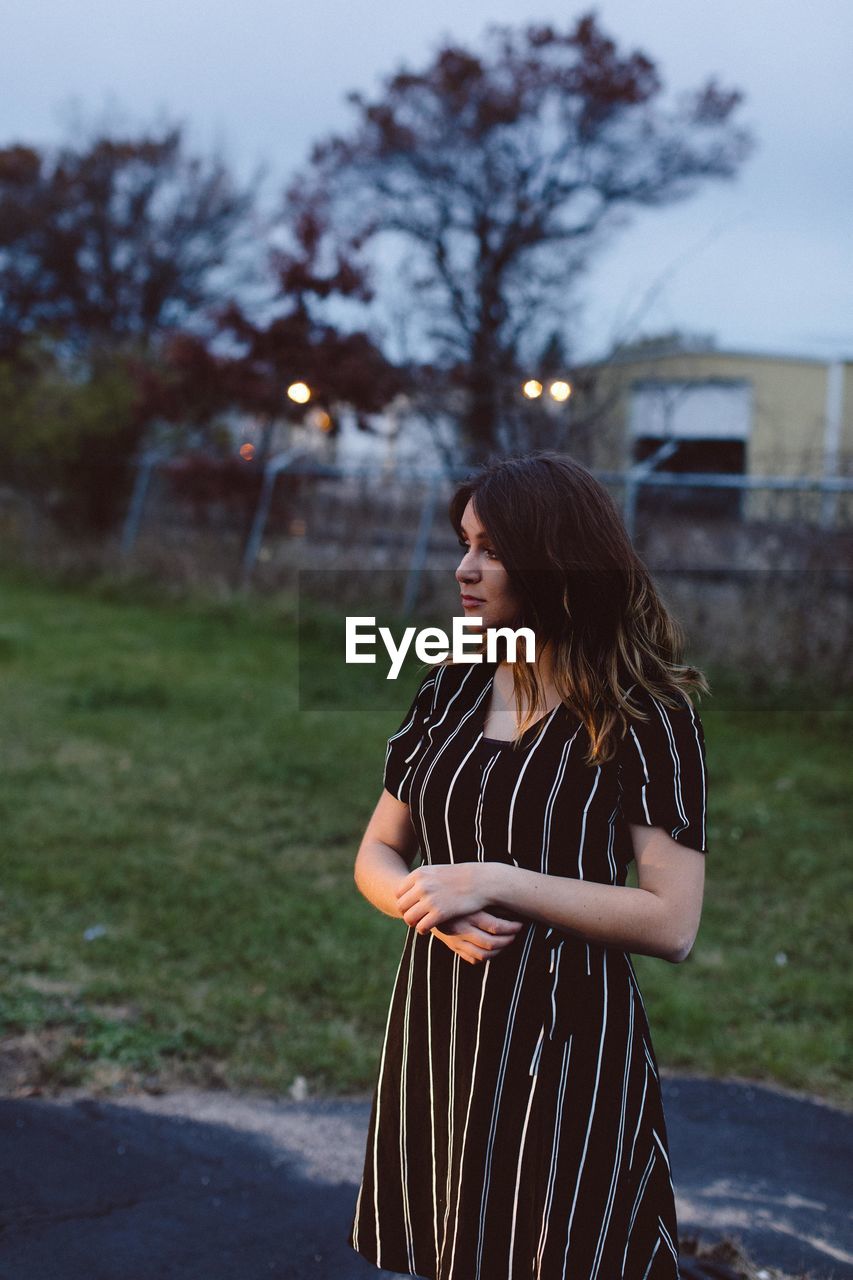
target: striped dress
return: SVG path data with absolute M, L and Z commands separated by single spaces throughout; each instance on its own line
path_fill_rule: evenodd
M 385 1270 L 436 1280 L 678 1280 L 677 1222 L 658 1067 L 630 954 L 529 920 L 510 946 L 489 962 L 469 965 L 435 937 L 407 929 L 392 994 L 373 1098 L 363 1174 L 349 1238 L 353 1250 Z M 705 852 L 706 771 L 703 727 L 689 699 L 672 711 L 637 685 L 631 699 L 649 713 L 646 721 L 634 719 L 614 759 L 601 767 L 583 763 L 589 736 L 562 703 L 526 731 L 519 750 L 482 733 L 496 664 L 485 663 L 431 667 L 386 751 L 384 786 L 409 806 L 423 862 L 502 861 L 543 873 L 622 885 L 633 853 L 628 822 L 658 826 L 686 846 Z

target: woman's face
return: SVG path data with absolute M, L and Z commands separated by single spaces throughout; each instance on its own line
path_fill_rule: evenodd
M 466 617 L 482 617 L 484 631 L 490 627 L 510 626 L 517 614 L 520 603 L 511 585 L 509 577 L 474 510 L 473 503 L 469 500 L 461 518 L 462 534 L 461 544 L 464 548 L 464 555 L 455 572 L 462 596 L 462 605 Z

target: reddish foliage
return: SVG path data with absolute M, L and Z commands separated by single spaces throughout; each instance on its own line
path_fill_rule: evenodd
M 313 148 L 309 170 L 290 186 L 288 202 L 312 210 L 311 228 L 325 228 L 309 242 L 313 263 L 322 240 L 336 240 L 346 256 L 383 232 L 407 239 L 415 269 L 408 300 L 435 337 L 431 356 L 446 369 L 467 368 L 465 430 L 469 443 L 484 453 L 499 444 L 498 428 L 524 363 L 560 318 L 566 300 L 617 207 L 658 206 L 683 197 L 702 179 L 732 177 L 752 146 L 748 132 L 731 124 L 741 93 L 719 88 L 713 81 L 694 92 L 686 110 L 661 107 L 662 81 L 652 60 L 642 51 L 621 51 L 590 11 L 563 30 L 552 24 L 490 27 L 480 51 L 447 44 L 421 69 L 404 68 L 388 76 L 374 101 L 357 92 L 348 96 L 357 118 L 348 133 L 327 137 Z M 286 282 L 301 289 L 317 281 L 306 260 L 300 275 L 290 268 Z

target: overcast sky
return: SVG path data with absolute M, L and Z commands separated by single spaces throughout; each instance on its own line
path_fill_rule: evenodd
M 641 304 L 643 333 L 676 327 L 715 334 L 721 348 L 824 357 L 853 356 L 853 4 L 839 0 L 606 0 L 596 7 L 601 23 L 623 52 L 640 48 L 656 62 L 669 92 L 697 86 L 711 74 L 747 94 L 738 118 L 754 130 L 758 146 L 734 182 L 719 182 L 669 209 L 640 212 L 599 255 L 584 282 L 575 353 L 585 358 L 600 354 Z M 520 0 L 437 0 L 409 5 L 403 0 L 247 0 L 220 7 L 201 0 L 0 0 L 0 142 L 48 143 L 63 137 L 72 100 L 90 115 L 115 102 L 137 123 L 148 123 L 158 110 L 190 123 L 197 146 L 221 144 L 234 167 L 244 173 L 266 160 L 278 186 L 303 160 L 313 140 L 352 118 L 343 97 L 348 89 L 375 90 L 380 77 L 405 61 L 414 68 L 426 60 L 442 36 L 474 44 L 489 22 L 553 21 L 563 27 L 590 6 L 521 5 Z

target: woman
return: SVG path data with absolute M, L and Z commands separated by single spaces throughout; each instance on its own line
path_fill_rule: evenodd
M 456 572 L 465 612 L 488 628 L 530 626 L 536 637 L 536 662 L 440 663 L 426 674 L 401 727 L 387 742 L 383 791 L 357 853 L 355 883 L 374 906 L 409 926 L 390 1004 L 350 1245 L 381 1268 L 436 1280 L 677 1280 L 677 1225 L 658 1069 L 630 951 L 680 963 L 691 951 L 699 924 L 704 882 L 706 778 L 703 730 L 685 689 L 710 690 L 699 670 L 679 664 L 681 636 L 631 545 L 613 501 L 590 473 L 566 455 L 543 451 L 491 463 L 455 492 L 449 514 L 465 551 Z M 630 861 L 636 860 L 638 888 L 625 884 Z

